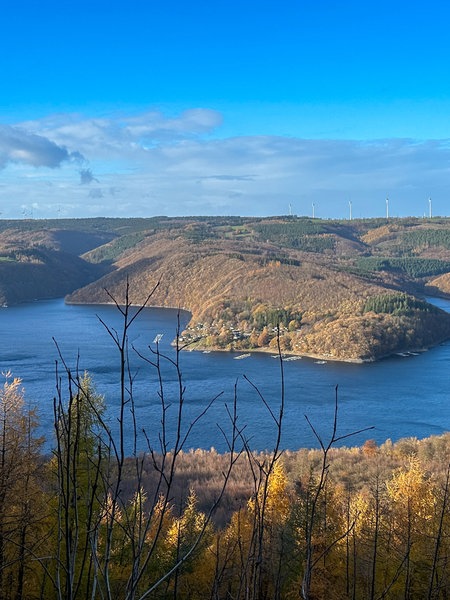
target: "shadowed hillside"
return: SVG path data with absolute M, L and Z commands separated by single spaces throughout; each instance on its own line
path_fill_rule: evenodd
M 64 296 L 76 289 L 98 278 L 106 272 L 105 265 L 94 265 L 77 256 L 80 250 L 94 247 L 100 242 L 110 238 L 110 236 L 95 236 L 81 232 L 51 231 L 45 229 L 34 231 L 23 231 L 18 227 L 0 232 L 0 304 L 9 305 L 31 300 Z

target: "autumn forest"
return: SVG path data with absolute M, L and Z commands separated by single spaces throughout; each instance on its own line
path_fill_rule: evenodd
M 368 429 L 363 447 L 352 445 L 353 432 L 339 435 L 339 387 L 335 389 L 334 422 L 324 437 L 308 422 L 316 440 L 316 449 L 283 450 L 281 443 L 284 416 L 283 363 L 289 353 L 358 361 L 375 360 L 395 351 L 432 345 L 450 336 L 450 317 L 426 303 L 425 294 L 450 294 L 450 224 L 446 219 L 355 222 L 334 222 L 284 217 L 269 220 L 217 219 L 92 220 L 51 223 L 4 223 L 0 233 L 0 290 L 4 304 L 67 293 L 69 302 L 109 302 L 121 315 L 123 329 L 107 331 L 120 359 L 120 403 L 113 428 L 105 416 L 108 399 L 99 395 L 88 372 L 71 371 L 61 358 L 55 369 L 54 428 L 44 439 L 38 434 L 39 410 L 30 407 L 18 373 L 4 373 L 0 396 L 0 599 L 212 600 L 401 600 L 450 598 L 450 434 L 375 444 Z M 189 434 L 217 399 L 201 408 L 193 423 L 184 418 L 185 389 L 182 364 L 185 349 L 268 350 L 277 355 L 280 367 L 280 394 L 273 404 L 260 399 L 277 431 L 264 454 L 253 450 L 238 412 L 238 391 L 218 432 L 228 451 L 224 453 L 191 449 Z M 137 423 L 128 331 L 140 312 L 150 305 L 188 307 L 193 318 L 175 340 L 172 354 L 164 355 L 156 343 L 145 358 L 158 382 L 159 419 L 150 423 Z M 168 394 L 163 372 L 168 361 L 177 374 L 177 395 Z M 168 414 L 176 414 L 178 428 L 168 431 Z M 147 451 L 138 451 L 144 438 Z
M 71 390 L 55 400 L 55 430 L 52 454 L 41 453 L 42 440 L 36 436 L 37 415 L 27 408 L 20 381 L 7 375 L 0 396 L 1 421 L 0 510 L 0 596 L 5 599 L 48 598 L 274 599 L 297 598 L 310 599 L 447 598 L 450 590 L 449 434 L 423 440 L 409 439 L 377 445 L 369 439 L 362 447 L 351 447 L 351 435 L 345 448 L 334 447 L 340 440 L 333 428 L 326 440 L 318 437 L 319 449 L 283 452 L 275 438 L 272 453 L 255 453 L 240 427 L 236 407 L 229 407 L 229 423 L 221 425 L 229 446 L 228 453 L 188 449 L 188 435 L 177 435 L 170 449 L 163 418 L 170 405 L 161 386 L 160 447 L 127 457 L 123 452 L 123 428 L 114 440 L 103 418 L 105 399 L 97 395 L 88 374 L 80 376 L 63 373 Z M 125 380 L 119 424 L 133 420 L 133 400 Z M 283 398 L 272 418 L 282 428 Z M 181 387 L 176 411 L 183 419 L 183 395 Z M 155 368 L 165 358 L 155 354 Z M 339 393 L 336 389 L 336 420 Z

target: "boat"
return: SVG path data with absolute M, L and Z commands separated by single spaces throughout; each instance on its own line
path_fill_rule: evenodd
M 156 335 L 153 341 L 154 344 L 158 344 L 161 340 L 164 334 L 162 333 L 160 333 Z
M 323 360 L 319 360 L 315 361 L 315 364 L 319 364 L 322 365 L 327 363 L 327 361 Z
M 241 359 L 247 358 L 251 356 L 250 353 L 246 353 L 248 354 L 242 354 L 234 357 L 234 359 L 238 360 Z

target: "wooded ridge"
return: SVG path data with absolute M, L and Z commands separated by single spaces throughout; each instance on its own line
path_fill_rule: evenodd
M 370 361 L 397 352 L 426 348 L 450 337 L 450 316 L 424 301 L 426 295 L 445 295 L 450 293 L 450 219 L 378 219 L 343 221 L 325 221 L 303 217 L 282 216 L 268 218 L 214 217 L 127 219 L 92 219 L 0 221 L 0 303 L 6 305 L 39 298 L 67 295 L 67 301 L 73 303 L 110 303 L 109 293 L 120 300 L 128 280 L 132 303 L 143 304 L 153 286 L 158 285 L 150 305 L 185 308 L 193 315 L 182 340 L 195 348 L 243 351 L 276 351 L 279 341 L 282 352 L 314 356 L 335 360 Z

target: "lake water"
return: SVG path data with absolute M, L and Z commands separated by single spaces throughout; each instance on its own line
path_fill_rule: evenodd
M 370 437 L 380 442 L 412 436 L 421 438 L 450 429 L 450 342 L 418 355 L 405 358 L 396 356 L 374 363 L 361 365 L 329 362 L 322 364 L 306 359 L 284 362 L 285 392 L 282 444 L 283 448 L 317 447 L 317 442 L 305 418 L 305 414 L 325 440 L 332 426 L 336 384 L 338 385 L 339 405 L 338 434 L 343 435 L 372 425 L 374 429 L 345 441 L 346 446 L 360 444 Z M 99 392 L 105 396 L 108 416 L 114 428 L 119 399 L 119 357 L 114 343 L 99 318 L 118 331 L 122 328 L 118 309 L 108 306 L 83 306 L 65 305 L 62 298 L 0 309 L 0 369 L 22 379 L 27 401 L 38 408 L 41 430 L 47 438 L 47 447 L 51 447 L 53 427 L 53 399 L 56 393 L 55 364 L 61 365 L 60 352 L 69 368 L 89 371 Z M 231 407 L 236 389 L 240 427 L 244 427 L 252 448 L 258 450 L 270 449 L 275 442 L 276 429 L 260 394 L 274 413 L 278 413 L 281 394 L 280 363 L 268 354 L 256 353 L 240 360 L 235 359 L 236 354 L 220 352 L 182 352 L 181 367 L 185 388 L 184 431 L 211 399 L 221 393 L 211 410 L 195 425 L 186 447 L 227 449 L 220 428 L 228 429 L 227 405 Z M 130 360 L 134 381 L 137 421 L 154 443 L 157 438 L 161 420 L 157 373 L 130 348 Z M 155 335 L 162 334 L 159 349 L 173 359 L 174 351 L 171 345 L 176 333 L 177 311 L 161 309 L 145 309 L 130 329 L 129 344 L 150 357 Z M 175 368 L 163 363 L 164 395 L 172 405 L 168 411 L 169 427 L 173 427 L 178 389 Z M 441 307 L 450 310 L 450 301 L 436 300 Z M 182 314 L 182 325 L 187 322 L 188 314 Z M 257 392 L 244 376 L 257 386 Z M 140 448 L 146 447 L 142 438 Z M 173 440 L 173 429 L 168 433 Z

